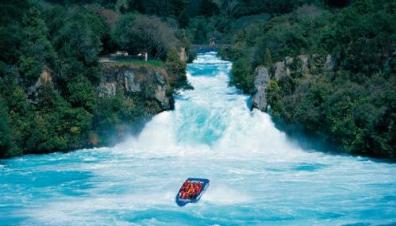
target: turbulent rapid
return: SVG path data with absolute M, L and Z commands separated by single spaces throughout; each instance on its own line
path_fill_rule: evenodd
M 0 225 L 339 225 L 356 224 L 361 225 L 396 224 L 396 165 L 357 157 L 331 155 L 312 150 L 305 150 L 291 140 L 282 132 L 276 129 L 269 115 L 256 110 L 250 111 L 248 105 L 249 97 L 241 94 L 237 89 L 228 85 L 231 63 L 218 58 L 215 53 L 200 54 L 193 63 L 188 65 L 188 80 L 195 89 L 180 92 L 176 97 L 175 110 L 161 113 L 151 120 L 137 137 L 131 137 L 115 147 L 84 150 L 63 154 L 59 153 L 37 156 L 26 156 L 0 162 Z M 210 179 L 211 185 L 198 203 L 181 208 L 175 204 L 175 196 L 180 184 L 188 177 L 201 177 Z

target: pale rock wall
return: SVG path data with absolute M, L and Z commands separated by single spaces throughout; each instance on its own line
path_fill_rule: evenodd
M 269 67 L 260 66 L 256 68 L 255 72 L 255 78 L 254 85 L 256 91 L 253 96 L 253 107 L 258 109 L 262 111 L 266 111 L 268 107 L 267 96 L 267 88 L 270 80 L 278 81 L 286 77 L 294 76 L 297 74 L 304 76 L 319 75 L 324 73 L 333 71 L 336 66 L 336 62 L 334 57 L 330 55 L 323 56 L 315 54 L 310 56 L 308 55 L 300 55 L 294 58 L 290 57 L 287 57 L 283 60 L 275 63 Z
M 163 69 L 151 67 L 139 66 L 132 66 L 112 64 L 103 64 L 102 71 L 101 81 L 97 89 L 98 94 L 100 97 L 111 96 L 115 96 L 118 90 L 126 95 L 133 94 L 141 94 L 148 100 L 153 100 L 158 102 L 162 110 L 168 110 L 173 109 L 173 97 L 167 92 L 170 88 L 169 85 L 167 72 Z

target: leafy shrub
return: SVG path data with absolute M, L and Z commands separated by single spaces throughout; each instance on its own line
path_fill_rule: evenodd
M 187 83 L 187 79 L 185 71 L 186 71 L 186 63 L 182 62 L 180 59 L 176 49 L 174 48 L 168 52 L 166 61 L 165 66 L 168 72 L 172 78 L 171 79 L 171 85 L 177 88 L 186 87 Z
M 248 65 L 251 65 L 251 61 L 250 63 L 247 58 L 241 58 L 239 59 L 233 63 L 232 72 L 231 83 L 236 85 L 239 88 L 243 90 L 247 93 L 252 93 L 255 91 L 254 88 L 254 76 L 253 69 Z

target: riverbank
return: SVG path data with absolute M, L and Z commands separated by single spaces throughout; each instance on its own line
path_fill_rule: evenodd
M 291 141 L 285 133 L 277 129 L 269 115 L 256 109 L 251 112 L 246 102 L 250 99 L 233 86 L 229 86 L 231 63 L 220 59 L 214 54 L 199 54 L 197 60 L 187 66 L 188 80 L 195 89 L 181 91 L 175 101 L 175 110 L 162 112 L 151 119 L 137 137 L 129 137 L 114 147 L 80 150 L 68 153 L 54 153 L 43 155 L 28 155 L 0 161 L 0 223 L 7 225 L 184 225 L 240 225 L 349 225 L 363 224 L 370 225 L 393 224 L 396 220 L 395 211 L 396 195 L 396 165 L 351 156 L 331 155 L 310 149 L 305 149 Z M 211 184 L 198 203 L 181 208 L 175 202 L 175 197 L 181 183 L 188 177 L 199 177 L 210 178 Z
M 273 117 L 287 124 L 298 125 L 304 133 L 312 135 L 328 143 L 337 145 L 344 153 L 381 158 L 396 159 L 396 114 L 396 96 L 394 90 L 396 83 L 396 55 L 393 37 L 396 33 L 395 26 L 389 26 L 389 21 L 395 20 L 395 15 L 388 10 L 396 8 L 394 4 L 387 1 L 373 1 L 361 2 L 357 1 L 336 10 L 318 5 L 304 5 L 287 14 L 276 16 L 267 22 L 250 26 L 235 35 L 233 47 L 222 51 L 223 55 L 234 61 L 232 83 L 254 97 L 254 107 L 270 112 Z
M 134 13 L 118 8 L 127 7 L 99 1 L 86 2 L 31 0 L 33 1 L 1 1 L 0 6 L 0 89 L 0 159 L 27 154 L 37 154 L 73 150 L 83 148 L 112 145 L 135 127 L 160 112 L 173 108 L 173 94 L 176 88 L 188 87 L 185 74 L 188 42 L 185 36 L 180 35 L 180 30 L 171 23 L 156 16 Z M 102 63 L 104 56 L 111 56 L 115 59 Z M 143 54 L 148 62 L 136 60 Z
M 22 103 L 26 108 L 26 112 L 18 115 L 9 115 L 5 122 L 8 129 L 8 144 L 2 148 L 2 153 L 1 157 L 5 158 L 25 154 L 34 154 L 47 153 L 55 151 L 66 151 L 78 149 L 113 145 L 128 134 L 140 130 L 143 123 L 160 112 L 173 109 L 173 96 L 174 88 L 170 84 L 171 75 L 166 71 L 165 66 L 159 65 L 154 66 L 131 62 L 111 62 L 100 64 L 99 81 L 96 87 L 87 85 L 86 81 L 80 78 L 75 83 L 71 82 L 65 86 L 70 88 L 66 98 L 72 103 L 68 105 L 60 95 L 64 89 L 64 85 L 57 82 L 56 76 L 48 68 L 42 72 L 40 78 L 30 87 L 26 88 L 15 83 L 13 87 L 8 85 L 8 89 L 20 90 Z M 7 86 L 2 79 L 3 87 Z M 73 83 L 76 87 L 70 87 Z M 79 105 L 85 101 L 84 105 Z M 8 116 L 8 112 L 3 112 Z M 26 137 L 21 132 L 26 133 Z

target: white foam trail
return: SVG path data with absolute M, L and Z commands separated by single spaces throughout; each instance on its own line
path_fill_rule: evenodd
M 202 198 L 202 201 L 218 205 L 235 205 L 237 204 L 246 203 L 252 200 L 252 198 L 242 192 L 232 188 L 231 186 L 212 184 L 211 187 L 205 194 Z

